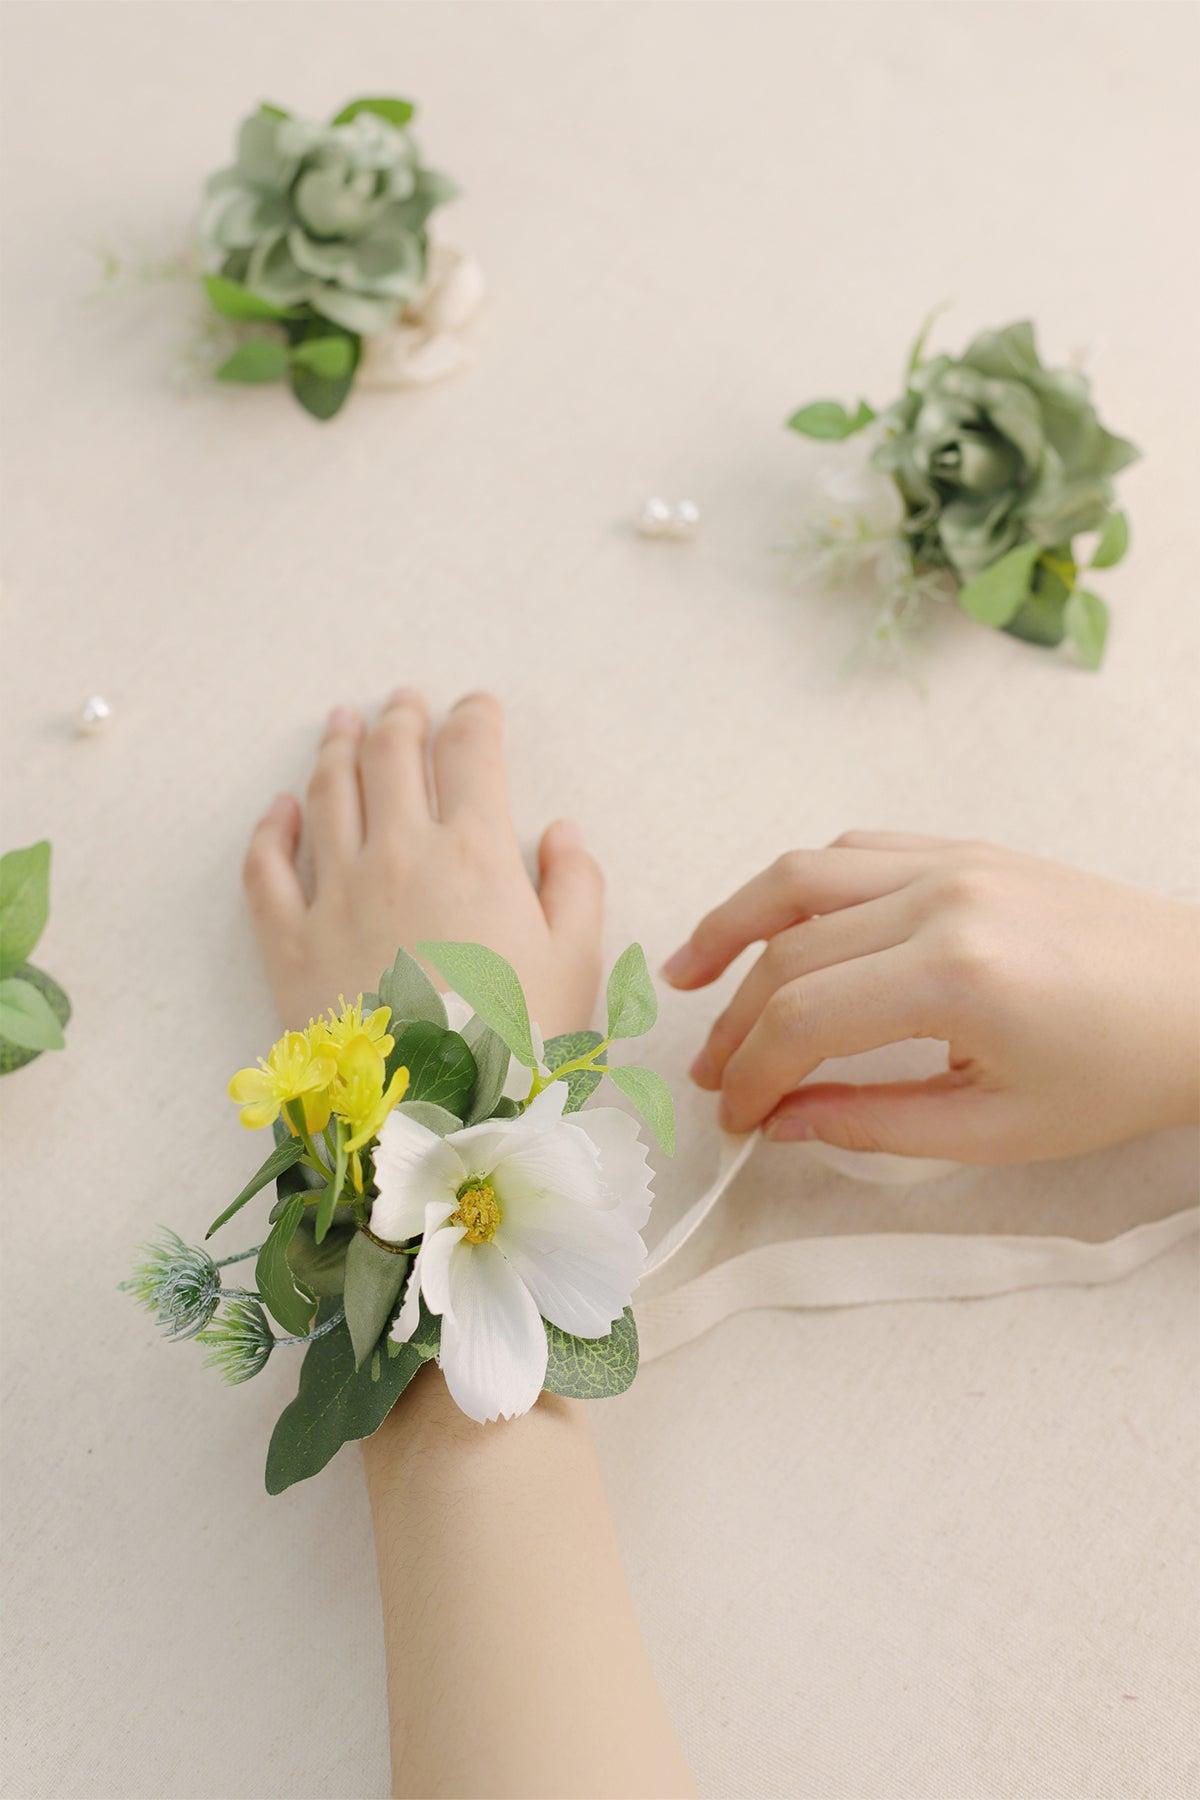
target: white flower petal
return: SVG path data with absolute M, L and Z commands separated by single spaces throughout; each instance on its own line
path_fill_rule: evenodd
M 467 1001 L 451 989 L 442 996 L 446 1008 L 448 1028 L 460 1034 L 473 1016 L 473 1010 Z
M 545 1198 L 525 1201 L 517 1214 L 505 1214 L 494 1240 L 529 1291 L 541 1314 L 562 1330 L 584 1337 L 605 1336 L 628 1304 L 639 1279 L 646 1253 L 640 1237 L 619 1213 L 561 1199 Z
M 443 1139 L 409 1116 L 393 1111 L 384 1124 L 375 1153 L 375 1176 L 379 1192 L 371 1212 L 371 1231 L 390 1242 L 403 1242 L 424 1230 L 427 1206 L 448 1201 L 448 1211 L 454 1208 L 457 1190 L 468 1173 L 453 1150 L 453 1136 Z
M 648 1221 L 653 1198 L 652 1177 L 646 1146 L 641 1137 L 637 1123 L 629 1114 L 612 1107 L 595 1107 L 570 1116 L 568 1123 L 573 1128 L 585 1132 L 599 1150 L 601 1178 L 605 1192 L 604 1204 L 617 1211 L 639 1233 Z
M 437 1314 L 445 1314 L 449 1301 L 449 1264 L 455 1247 L 465 1235 L 466 1228 L 461 1225 L 449 1225 L 443 1221 L 440 1227 L 427 1232 L 418 1259 L 420 1263 L 420 1289 L 430 1312 Z
M 555 1127 L 561 1122 L 570 1091 L 565 1080 L 557 1080 L 552 1082 L 540 1093 L 523 1114 L 524 1121 L 540 1130 L 544 1130 Z
M 527 1205 L 546 1199 L 566 1199 L 601 1210 L 605 1205 L 605 1191 L 601 1177 L 599 1150 L 586 1134 L 560 1122 L 555 1128 L 525 1128 L 509 1140 L 492 1162 L 487 1175 L 499 1201 L 502 1217 L 520 1217 Z
M 417 1328 L 420 1315 L 420 1302 L 429 1258 L 428 1253 L 432 1244 L 441 1239 L 450 1240 L 434 1252 L 434 1261 L 439 1266 L 463 1232 L 461 1228 L 442 1229 L 454 1204 L 452 1200 L 449 1205 L 433 1204 L 426 1208 L 423 1242 L 414 1260 L 400 1309 L 389 1335 L 400 1342 L 408 1342 Z M 440 1298 L 443 1289 L 439 1282 L 441 1267 L 436 1266 L 433 1273 L 434 1291 Z M 431 1311 L 441 1309 L 430 1306 Z
M 449 1260 L 449 1303 L 443 1316 L 439 1360 L 451 1394 L 463 1413 L 481 1422 L 529 1411 L 542 1389 L 547 1363 L 547 1341 L 542 1321 L 532 1297 L 493 1242 L 479 1245 L 456 1244 Z

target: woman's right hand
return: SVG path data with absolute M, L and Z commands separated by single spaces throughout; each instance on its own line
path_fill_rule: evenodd
M 1001 1164 L 1077 1154 L 1200 1116 L 1200 909 L 1062 866 L 984 845 L 897 834 L 853 832 L 826 849 L 790 852 L 706 916 L 663 973 L 678 988 L 704 988 L 750 943 L 765 939 L 766 948 L 709 1034 L 691 1072 L 700 1086 L 721 1092 L 721 1124 L 738 1133 L 761 1124 L 775 1141 L 816 1139 L 849 1148 Z M 869 1085 L 801 1084 L 823 1061 L 911 1038 L 936 1038 L 949 1044 L 949 1069 L 931 1080 Z

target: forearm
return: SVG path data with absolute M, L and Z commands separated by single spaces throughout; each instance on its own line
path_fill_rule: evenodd
M 636 1797 L 648 1800 L 694 1792 L 645 1653 L 630 1601 L 584 1408 L 547 1395 L 522 1419 L 483 1427 L 459 1415 L 435 1370 L 419 1377 L 381 1430 L 363 1445 L 374 1522 L 386 1642 L 394 1792 L 398 1796 Z

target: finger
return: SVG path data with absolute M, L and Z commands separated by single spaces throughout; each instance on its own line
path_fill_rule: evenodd
M 916 1036 L 935 1035 L 926 1029 L 924 1017 L 914 1015 L 910 954 L 904 947 L 875 954 L 808 975 L 779 989 L 767 1003 L 746 1038 L 724 1069 L 720 1115 L 724 1129 L 740 1133 L 756 1126 L 826 1058 L 849 1055 Z
M 487 693 L 471 693 L 458 701 L 437 734 L 433 749 L 433 768 L 439 815 L 444 822 L 464 811 L 489 819 L 508 818 L 508 802 L 503 743 L 503 713 L 498 699 Z
M 569 820 L 561 820 L 547 828 L 539 847 L 539 897 L 552 933 L 573 942 L 591 946 L 598 940 L 603 921 L 604 879 L 600 866 L 585 846 L 580 828 Z
M 813 1084 L 785 1097 L 766 1124 L 765 1135 L 773 1142 L 819 1141 L 849 1149 L 921 1157 L 945 1157 L 968 1163 L 998 1163 L 1017 1159 L 1004 1150 L 1003 1109 L 1000 1097 L 972 1086 L 960 1075 L 948 1073 L 926 1080 L 873 1085 Z
M 880 854 L 857 849 L 830 848 L 787 853 L 735 893 L 730 899 L 703 918 L 686 944 L 670 958 L 661 973 L 674 986 L 691 989 L 709 984 L 748 944 L 767 938 L 813 914 L 822 914 L 880 897 L 906 885 L 928 865 L 928 856 L 917 853 Z
M 358 768 L 358 753 L 363 727 L 361 717 L 349 708 L 336 707 L 330 715 L 307 789 L 305 823 L 315 862 L 318 880 L 355 854 L 361 846 L 363 831 L 362 804 Z
M 955 848 L 955 840 L 922 834 L 886 831 L 863 831 L 853 830 L 841 834 L 833 840 L 831 848 L 855 848 L 868 850 L 915 851 L 927 851 Z
M 363 741 L 360 759 L 367 841 L 374 842 L 408 834 L 413 828 L 429 822 L 431 816 L 426 768 L 429 715 L 423 696 L 411 689 L 399 688 L 388 698 L 378 719 Z
M 301 808 L 291 794 L 279 794 L 253 830 L 243 865 L 243 880 L 252 917 L 260 937 L 271 938 L 297 921 L 305 910 L 305 899 L 297 873 L 295 861 L 301 829 Z
M 774 935 L 724 1012 L 718 1017 L 690 1071 L 692 1079 L 705 1088 L 718 1088 L 728 1059 L 735 1053 L 776 991 L 802 976 L 895 946 L 907 940 L 915 924 L 913 909 L 902 892 L 812 918 Z

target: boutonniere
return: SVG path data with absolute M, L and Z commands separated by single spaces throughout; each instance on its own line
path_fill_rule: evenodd
M 346 1441 L 371 1435 L 424 1363 L 436 1363 L 461 1411 L 483 1423 L 527 1412 L 541 1391 L 596 1399 L 625 1391 L 638 1369 L 637 1331 L 630 1305 L 646 1259 L 642 1236 L 652 1201 L 651 1172 L 636 1120 L 615 1107 L 584 1107 L 605 1078 L 631 1101 L 667 1154 L 674 1152 L 674 1110 L 667 1084 L 643 1065 L 614 1061 L 616 1046 L 651 1029 L 658 1007 L 640 946 L 630 945 L 609 976 L 607 1032 L 582 1031 L 544 1041 L 531 1021 L 518 977 L 504 959 L 477 943 L 423 943 L 416 947 L 456 990 L 441 996 L 415 959 L 402 950 L 374 993 L 338 1005 L 300 1031 L 286 1031 L 261 1061 L 236 1072 L 228 1087 L 245 1127 L 274 1131 L 273 1151 L 208 1229 L 205 1242 L 265 1191 L 273 1194 L 265 1236 L 251 1248 L 220 1259 L 166 1231 L 147 1247 L 127 1287 L 155 1316 L 168 1338 L 197 1340 L 229 1382 L 258 1375 L 280 1345 L 304 1348 L 298 1391 L 276 1424 L 267 1456 L 266 1485 L 273 1494 L 319 1471 Z M 224 1271 L 252 1258 L 253 1286 L 229 1286 Z

